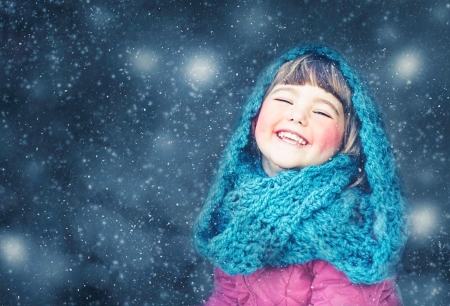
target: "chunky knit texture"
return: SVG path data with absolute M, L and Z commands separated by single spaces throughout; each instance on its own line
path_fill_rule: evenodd
M 318 259 L 327 261 L 346 274 L 352 282 L 372 284 L 393 276 L 407 237 L 407 227 L 405 207 L 395 161 L 379 110 L 355 72 L 335 50 L 323 45 L 305 45 L 288 52 L 275 61 L 263 72 L 247 102 L 238 125 L 225 150 L 216 176 L 205 204 L 194 226 L 194 240 L 198 252 L 230 275 L 249 274 L 266 265 L 281 266 Z M 360 137 L 366 159 L 364 166 L 371 193 L 364 193 L 357 188 L 346 188 L 358 172 L 355 161 L 340 153 L 324 165 L 306 167 L 300 171 L 284 171 L 273 177 L 265 175 L 247 149 L 251 140 L 251 120 L 260 108 L 264 94 L 274 78 L 277 71 L 282 64 L 306 53 L 313 53 L 327 57 L 337 63 L 352 90 L 352 103 L 356 113 L 361 122 Z

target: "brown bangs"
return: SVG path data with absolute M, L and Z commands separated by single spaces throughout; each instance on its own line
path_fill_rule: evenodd
M 308 54 L 286 63 L 280 67 L 274 80 L 266 93 L 266 95 L 277 85 L 303 85 L 307 84 L 319 87 L 332 94 L 343 104 L 344 110 L 351 104 L 351 91 L 341 71 L 334 62 L 325 57 L 312 54 Z

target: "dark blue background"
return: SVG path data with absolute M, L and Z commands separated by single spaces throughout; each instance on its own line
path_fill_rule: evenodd
M 410 196 L 413 229 L 399 277 L 399 285 L 406 305 L 449 305 L 449 213 L 450 63 L 450 3 L 445 1 L 223 1 L 208 2 L 120 0 L 26 1 L 0 1 L 0 92 L 1 96 L 0 157 L 0 298 L 3 305 L 193 305 L 207 297 L 212 287 L 212 267 L 195 254 L 190 243 L 191 227 L 208 189 L 215 166 L 237 115 L 259 72 L 269 61 L 301 41 L 323 41 L 339 49 L 360 71 L 381 104 Z

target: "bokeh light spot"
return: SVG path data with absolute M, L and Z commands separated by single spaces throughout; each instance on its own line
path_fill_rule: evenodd
M 14 265 L 18 264 L 22 262 L 26 259 L 26 250 L 24 242 L 19 237 L 14 237 L 8 236 L 10 237 L 5 237 L 1 239 L 1 244 L 0 242 L 2 254 L 3 259 L 8 263 Z
M 190 81 L 197 83 L 205 83 L 209 81 L 213 76 L 216 72 L 216 68 L 214 64 L 212 59 L 207 57 L 195 57 L 188 63 L 188 74 Z
M 437 225 L 437 217 L 435 212 L 433 208 L 429 206 L 424 206 L 414 210 L 412 218 L 413 225 L 413 229 L 414 233 L 420 236 L 428 236 L 434 229 L 436 223 Z
M 398 76 L 402 78 L 411 78 L 415 76 L 416 76 L 420 69 L 420 56 L 413 52 L 407 52 L 397 57 L 395 67 L 396 65 L 396 71 Z

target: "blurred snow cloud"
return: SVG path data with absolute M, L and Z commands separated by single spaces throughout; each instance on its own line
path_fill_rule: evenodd
M 160 131 L 158 132 L 157 132 L 154 138 L 152 145 L 152 149 L 156 151 L 161 153 L 162 152 L 166 155 L 172 152 L 174 148 L 176 143 L 180 141 L 174 137 L 173 133 L 168 132 L 164 131 Z
M 397 27 L 393 24 L 383 24 L 377 31 L 378 36 L 380 40 L 380 42 L 384 43 L 389 42 L 394 42 L 398 39 L 399 35 L 399 31 Z
M 272 28 L 284 29 L 286 27 L 280 24 L 276 19 L 283 14 L 280 12 L 275 12 L 270 8 L 268 4 L 263 3 L 259 3 L 246 8 L 245 9 L 239 5 L 235 8 L 232 14 L 233 18 L 230 18 L 229 23 L 230 31 L 239 33 L 241 35 L 245 35 L 254 39 L 257 37 L 259 38 Z
M 432 20 L 434 20 L 440 22 L 447 22 L 450 11 L 450 3 L 445 3 L 447 4 L 441 3 L 440 3 L 435 6 L 435 7 L 430 9 L 431 16 Z
M 141 72 L 145 72 L 153 69 L 155 66 L 158 60 L 158 58 L 154 52 L 150 50 L 139 50 L 135 53 L 132 53 L 131 58 L 133 65 L 137 70 Z
M 91 7 L 86 13 L 89 23 L 90 24 L 100 30 L 105 26 L 110 23 L 112 19 L 114 19 L 113 15 L 106 8 L 102 7 Z

